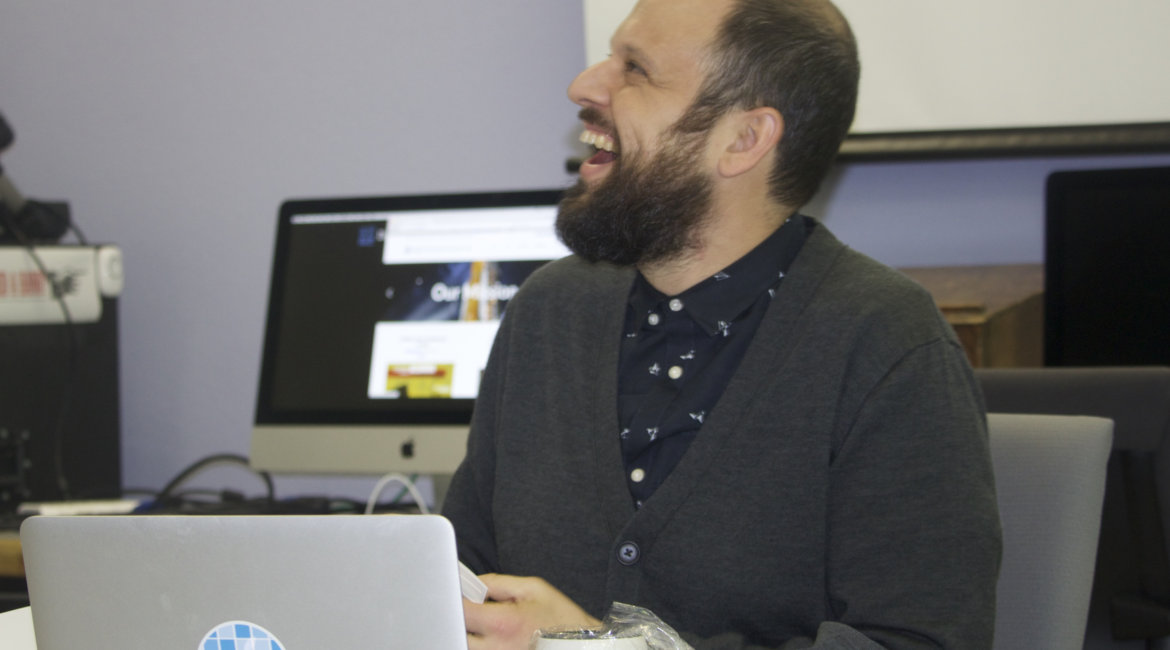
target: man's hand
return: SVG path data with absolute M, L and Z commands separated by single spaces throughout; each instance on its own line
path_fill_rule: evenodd
M 464 600 L 464 608 L 469 650 L 526 650 L 532 635 L 538 629 L 563 625 L 574 625 L 584 627 L 597 627 L 602 623 L 592 617 L 567 597 L 542 579 L 495 574 L 478 576 L 487 585 L 489 601 L 481 605 Z

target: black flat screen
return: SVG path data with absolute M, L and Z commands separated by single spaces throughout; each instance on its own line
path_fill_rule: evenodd
M 1047 191 L 1045 360 L 1050 366 L 1170 365 L 1170 213 L 1170 167 L 1092 171 L 1058 172 L 1049 177 Z

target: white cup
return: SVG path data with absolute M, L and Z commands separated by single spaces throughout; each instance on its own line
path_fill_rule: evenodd
M 645 637 L 637 636 L 626 638 L 565 639 L 540 637 L 537 641 L 536 650 L 649 650 Z

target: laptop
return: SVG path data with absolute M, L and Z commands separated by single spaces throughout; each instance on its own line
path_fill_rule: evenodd
M 356 648 L 467 650 L 454 531 L 447 520 L 437 516 L 178 516 L 34 517 L 23 522 L 21 537 L 38 650 L 74 650 L 78 648 L 213 650 L 304 650 Z

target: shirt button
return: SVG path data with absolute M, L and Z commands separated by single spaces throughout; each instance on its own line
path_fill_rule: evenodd
M 668 371 L 668 376 L 672 379 L 677 379 L 681 377 L 683 373 L 683 369 L 679 366 L 672 366 Z
M 617 557 L 620 563 L 627 566 L 635 564 L 638 560 L 640 555 L 639 547 L 634 542 L 626 542 L 620 546 L 617 553 Z
M 668 303 L 669 307 L 672 311 L 676 312 L 680 311 L 683 307 L 683 303 L 679 299 L 675 298 Z
M 656 326 L 660 322 L 660 318 L 658 314 L 654 313 L 650 313 L 647 320 L 651 326 Z
M 632 470 L 630 477 L 633 482 L 638 483 L 645 479 L 645 471 L 640 468 Z

